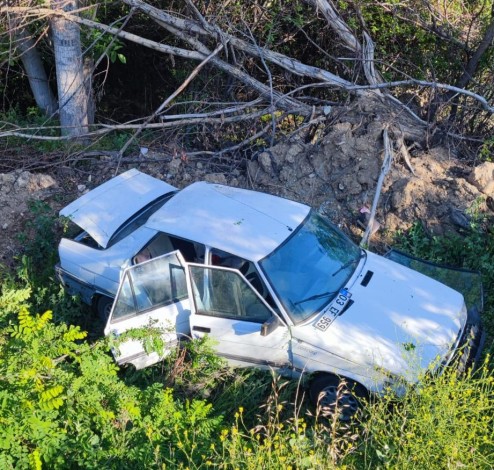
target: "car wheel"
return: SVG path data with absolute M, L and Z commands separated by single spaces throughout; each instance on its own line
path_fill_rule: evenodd
M 333 415 L 337 412 L 339 421 L 349 421 L 356 417 L 361 409 L 362 401 L 368 397 L 367 390 L 361 385 L 347 378 L 328 375 L 321 375 L 313 380 L 310 389 L 310 396 L 311 400 L 321 411 L 323 415 Z
M 99 297 L 96 303 L 96 310 L 98 317 L 101 321 L 106 322 L 108 319 L 110 314 L 114 299 L 104 296 L 99 296 Z

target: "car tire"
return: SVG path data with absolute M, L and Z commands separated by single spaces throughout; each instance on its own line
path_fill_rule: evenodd
M 362 410 L 362 402 L 368 398 L 368 392 L 363 386 L 347 378 L 326 374 L 316 377 L 312 382 L 309 395 L 313 404 L 319 408 L 323 415 L 333 415 L 338 412 L 338 420 L 345 422 L 350 421 L 359 415 Z
M 109 317 L 114 300 L 114 299 L 102 295 L 98 297 L 95 305 L 96 307 L 96 312 L 100 320 L 106 323 Z

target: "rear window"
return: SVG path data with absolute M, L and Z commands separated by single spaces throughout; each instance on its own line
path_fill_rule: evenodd
M 169 200 L 177 193 L 175 192 L 171 192 L 158 198 L 146 206 L 140 211 L 125 222 L 115 233 L 110 239 L 106 248 L 108 248 L 117 243 L 143 225 L 149 218 L 153 214 L 157 211 Z
M 89 234 L 76 224 L 68 217 L 63 217 L 64 235 L 65 238 L 71 239 L 77 242 L 95 249 L 100 249 L 102 248 Z

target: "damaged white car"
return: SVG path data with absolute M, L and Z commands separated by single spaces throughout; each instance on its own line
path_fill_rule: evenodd
M 152 324 L 163 328 L 166 341 L 172 343 L 183 337 L 212 336 L 218 354 L 237 366 L 270 367 L 285 375 L 296 377 L 303 373 L 312 373 L 311 395 L 316 401 L 322 391 L 325 403 L 334 402 L 339 382 L 345 379 L 344 412 L 350 415 L 358 408 L 358 398 L 370 392 L 381 393 L 386 386 L 398 387 L 404 381 L 413 384 L 424 370 L 442 368 L 457 358 L 464 368 L 481 353 L 483 337 L 477 306 L 481 304 L 481 286 L 464 293 L 471 298 L 468 308 L 461 293 L 402 264 L 418 264 L 435 274 L 439 269 L 393 252 L 397 262 L 361 249 L 322 216 L 306 205 L 262 193 L 203 182 L 195 183 L 180 191 L 166 183 L 135 170 L 130 170 L 94 189 L 64 208 L 60 214 L 69 218 L 83 230 L 74 239 L 62 238 L 59 248 L 60 262 L 56 269 L 59 277 L 67 289 L 95 307 L 103 317 L 108 317 L 105 333 L 119 335 L 128 330 Z M 141 369 L 162 359 L 157 353 L 147 354 L 141 341 L 129 340 L 121 343 L 116 357 L 119 364 L 130 363 Z M 446 270 L 445 281 L 453 277 L 461 285 L 480 283 L 473 273 Z

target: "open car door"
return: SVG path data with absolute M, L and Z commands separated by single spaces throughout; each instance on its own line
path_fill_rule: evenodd
M 113 335 L 117 338 L 116 345 L 113 351 L 118 364 L 131 363 L 138 369 L 151 365 L 159 361 L 177 342 L 184 335 L 188 336 L 190 311 L 185 272 L 184 268 L 185 262 L 179 250 L 129 267 L 124 271 L 115 300 L 105 330 L 105 336 Z M 150 345 L 157 336 L 165 347 L 163 351 L 150 351 Z M 122 336 L 122 334 L 131 330 L 135 332 Z M 122 337 L 120 343 L 117 337 Z
M 291 368 L 290 331 L 269 305 L 257 292 L 239 271 L 230 268 L 189 263 L 187 266 L 189 290 L 191 294 L 191 306 L 190 325 L 192 337 L 210 336 L 214 341 L 213 345 L 217 353 L 228 360 L 229 364 L 241 366 L 271 367 L 288 373 Z

